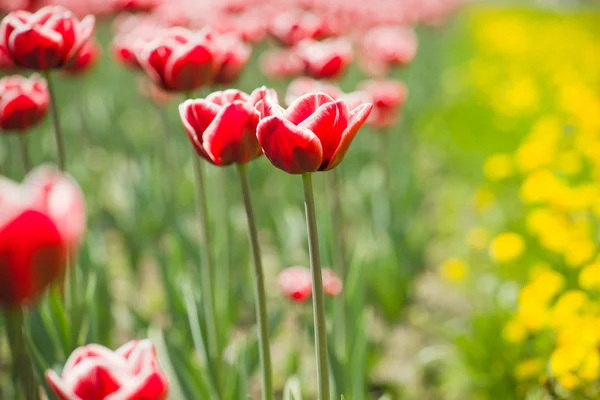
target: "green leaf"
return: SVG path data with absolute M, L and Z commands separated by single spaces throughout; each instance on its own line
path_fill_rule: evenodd
M 297 376 L 292 376 L 287 380 L 283 390 L 283 400 L 302 400 L 302 395 L 300 381 Z
M 44 359 L 38 350 L 32 338 L 28 333 L 31 332 L 31 328 L 26 321 L 25 338 L 25 342 L 27 350 L 31 357 L 32 362 L 34 367 L 34 371 L 36 375 L 38 380 L 42 385 L 47 396 L 49 400 L 58 400 L 58 398 L 50 387 L 47 383 L 45 379 L 45 373 L 50 367 Z

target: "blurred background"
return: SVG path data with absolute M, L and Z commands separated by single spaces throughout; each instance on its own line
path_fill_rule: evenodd
M 281 102 L 295 73 L 285 75 L 268 54 L 283 46 L 272 31 L 279 12 L 301 9 L 339 22 L 330 36 L 349 35 L 354 43 L 353 61 L 336 84 L 346 92 L 354 92 L 364 80 L 385 78 L 405 83 L 409 95 L 385 128 L 371 124 L 361 130 L 338 170 L 339 188 L 333 188 L 326 173 L 315 174 L 315 187 L 323 264 L 346 274 L 341 299 L 328 299 L 332 353 L 345 355 L 331 362 L 337 390 L 349 399 L 600 399 L 600 271 L 598 218 L 600 213 L 600 12 L 597 1 L 503 1 L 462 3 L 446 0 L 372 2 L 368 9 L 354 1 L 247 2 L 139 2 L 105 8 L 109 1 L 59 1 L 78 15 L 97 14 L 96 40 L 100 48 L 96 62 L 77 75 L 60 73 L 55 81 L 66 146 L 68 170 L 82 187 L 88 210 L 88 228 L 78 262 L 86 308 L 85 343 L 101 343 L 113 348 L 132 338 L 151 336 L 173 382 L 172 399 L 202 398 L 195 377 L 207 374 L 195 348 L 191 315 L 201 313 L 197 280 L 198 248 L 191 150 L 176 109 L 185 97 L 160 91 L 139 73 L 116 61 L 114 39 L 130 28 L 147 22 L 235 32 L 252 42 L 252 54 L 235 87 L 248 93 L 262 85 L 277 89 Z M 307 399 L 316 398 L 309 303 L 294 303 L 280 293 L 276 275 L 288 266 L 308 266 L 303 200 L 298 178 L 274 169 L 264 156 L 251 164 L 249 170 L 267 279 L 275 381 L 280 395 L 296 381 Z M 232 369 L 232 398 L 245 398 L 258 390 L 253 300 L 246 221 L 234 169 L 207 166 L 210 211 L 217 266 L 217 306 L 226 357 Z M 418 42 L 415 59 L 381 72 L 371 65 L 367 31 L 380 25 L 413 28 Z M 56 315 L 50 298 L 38 306 L 32 335 L 47 366 L 61 365 L 68 354 L 56 344 Z M 27 133 L 33 163 L 55 162 L 55 148 L 49 118 Z M 17 135 L 0 135 L 0 172 L 18 181 L 25 177 Z M 0 398 L 12 398 L 6 364 L 0 364 Z M 336 323 L 336 301 L 342 301 L 352 323 L 351 330 Z M 339 190 L 341 213 L 332 210 L 330 199 L 334 190 Z M 343 235 L 346 254 L 336 259 L 336 239 Z M 350 336 L 343 352 L 336 337 L 340 329 Z M 4 10 L 32 6 L 0 2 Z M 135 7 L 148 9 L 134 17 L 124 15 Z M 199 97 L 224 87 L 214 86 L 195 93 Z M 382 37 L 376 43 L 400 40 Z

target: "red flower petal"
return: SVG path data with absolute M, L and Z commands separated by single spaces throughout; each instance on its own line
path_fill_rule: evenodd
M 211 51 L 207 46 L 201 44 L 197 44 L 192 46 L 182 46 L 173 51 L 166 64 L 164 74 L 165 88 L 169 90 L 186 91 L 196 89 L 208 83 L 215 72 L 215 61 L 214 56 Z
M 235 101 L 239 101 L 246 102 L 249 100 L 249 95 L 237 89 L 227 89 L 229 90 L 213 92 L 206 97 L 206 100 L 214 103 L 218 105 L 224 105 L 232 103 Z
M 223 166 L 235 163 L 241 164 L 246 163 L 258 157 L 261 153 L 261 148 L 256 137 L 256 130 L 259 120 L 258 114 L 249 104 L 238 101 L 226 106 L 219 112 L 205 132 L 202 138 L 204 148 L 215 164 Z
M 317 110 L 301 123 L 297 127 L 311 130 L 318 138 L 321 144 L 323 151 L 323 159 L 320 167 L 326 166 L 333 156 L 340 143 L 342 134 L 347 124 L 347 118 L 342 114 L 346 107 L 341 101 L 323 104 Z
M 299 98 L 289 106 L 285 113 L 285 118 L 297 126 L 299 124 L 313 114 L 321 105 L 336 101 L 331 97 L 324 93 L 309 93 Z
M 24 93 L 14 90 L 3 95 L 0 101 L 0 126 L 6 130 L 25 130 L 39 122 L 45 115 L 46 108 L 41 108 L 31 97 Z
M 198 99 L 196 100 L 187 100 L 179 106 L 179 111 L 181 120 L 185 128 L 187 134 L 198 154 L 204 158 L 212 162 L 212 160 L 208 155 L 202 146 L 203 140 L 203 134 L 216 116 L 220 110 L 220 107 L 203 99 Z
M 70 381 L 73 393 L 82 399 L 91 400 L 105 400 L 109 395 L 118 391 L 122 386 L 122 379 L 126 377 L 126 371 L 119 369 L 103 358 L 89 358 L 84 360 L 78 365 L 76 369 L 72 370 L 70 376 L 66 377 Z
M 16 64 L 28 68 L 44 70 L 54 68 L 60 65 L 62 61 L 62 46 L 63 42 L 62 37 L 57 33 L 44 27 L 37 26 L 33 27 L 18 27 L 12 33 L 9 41 L 8 48 Z
M 331 161 L 323 170 L 329 170 L 334 168 L 341 163 L 351 143 L 361 127 L 368 117 L 374 105 L 370 104 L 364 104 L 351 111 L 348 125 L 342 135 L 339 147 L 337 149 Z
M 81 400 L 65 383 L 58 375 L 55 371 L 49 370 L 45 373 L 45 377 L 47 382 L 58 396 L 60 400 Z
M 44 26 L 60 34 L 62 38 L 62 47 L 61 49 L 63 62 L 67 61 L 67 56 L 71 51 L 76 41 L 76 21 L 70 13 L 64 13 L 62 14 L 54 14 L 44 25 Z
M 279 168 L 291 174 L 299 174 L 307 172 L 312 172 L 317 171 L 322 162 L 323 150 L 319 140 L 315 134 L 309 130 L 300 128 L 296 126 L 286 119 L 275 116 L 264 118 L 259 124 L 257 130 L 257 136 L 265 155 L 275 167 Z

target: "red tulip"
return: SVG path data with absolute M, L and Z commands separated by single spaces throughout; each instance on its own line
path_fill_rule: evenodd
M 32 14 L 25 11 L 16 11 L 9 14 L 3 19 L 0 28 L 0 42 L 6 49 L 15 65 L 22 67 L 40 70 L 59 68 L 71 61 L 90 38 L 93 32 L 95 20 L 93 16 L 88 16 L 80 21 L 68 10 L 60 6 L 46 6 Z
M 39 297 L 49 285 L 63 275 L 65 266 L 64 242 L 54 222 L 48 215 L 27 206 L 20 206 L 18 199 L 3 200 L 0 207 L 0 306 L 14 306 L 29 303 Z M 0 181 L 0 189 L 5 189 Z
M 33 74 L 29 79 L 18 75 L 8 76 L 0 79 L 0 127 L 4 130 L 11 130 L 24 131 L 37 124 L 41 121 L 46 114 L 50 100 L 48 91 L 46 81 L 37 75 Z
M 157 7 L 161 4 L 161 0 L 112 0 L 112 9 L 116 12 L 147 12 L 151 11 Z
M 332 297 L 335 297 L 342 293 L 343 285 L 342 281 L 333 270 L 326 268 L 325 267 L 322 271 L 323 282 L 323 286 L 325 294 Z
M 142 67 L 138 59 L 138 54 L 140 54 L 146 44 L 157 36 L 160 36 L 163 27 L 157 25 L 154 21 L 147 18 L 142 18 L 135 15 L 131 15 L 119 20 L 117 27 L 117 33 L 113 40 L 112 46 L 113 54 L 117 61 L 129 68 L 140 71 Z
M 374 104 L 374 108 L 367 122 L 377 128 L 384 128 L 394 125 L 397 121 L 399 110 L 405 102 L 408 95 L 408 89 L 402 82 L 391 80 L 381 80 L 377 81 L 369 81 L 362 83 L 359 87 L 370 95 Z
M 158 39 L 145 44 L 143 49 L 138 55 L 138 59 L 145 71 L 156 84 L 170 91 L 189 91 L 197 89 L 209 83 L 218 69 L 220 64 L 218 60 L 212 35 L 207 31 L 193 32 L 184 28 L 176 27 L 164 30 Z
M 349 41 L 344 38 L 334 38 L 321 41 L 306 40 L 298 44 L 297 53 L 300 58 L 304 61 L 307 75 L 317 78 L 337 78 L 343 73 L 352 60 L 352 47 Z
M 290 83 L 287 89 L 285 97 L 285 102 L 288 106 L 305 94 L 323 92 L 330 96 L 334 99 L 338 99 L 342 96 L 343 92 L 338 86 L 325 82 L 306 77 L 298 77 Z
M 86 43 L 76 57 L 69 62 L 64 68 L 65 71 L 70 74 L 81 74 L 87 72 L 96 62 L 100 54 L 101 49 L 97 42 L 92 39 Z
M 167 376 L 161 370 L 156 357 L 156 352 L 149 339 L 138 341 L 132 341 L 122 346 L 114 352 L 103 346 L 96 344 L 91 344 L 77 349 L 71 354 L 64 367 L 60 376 L 53 370 L 47 370 L 46 375 L 46 380 L 60 400 L 88 400 L 92 399 L 113 400 L 162 400 L 167 398 L 169 386 Z
M 283 295 L 296 302 L 304 302 L 311 297 L 312 289 L 312 279 L 310 270 L 304 267 L 297 266 L 295 267 L 290 267 L 282 271 L 278 276 L 278 284 Z
M 292 174 L 299 174 L 333 169 L 340 164 L 356 134 L 367 118 L 372 108 L 372 104 L 363 104 L 351 110 L 343 100 L 336 100 L 324 93 L 312 93 L 301 97 L 289 106 L 286 110 L 276 104 L 267 96 L 256 105 L 262 117 L 257 129 L 258 140 L 266 156 L 274 166 Z
M 213 80 L 216 84 L 230 84 L 237 80 L 242 70 L 249 60 L 252 51 L 250 46 L 239 39 L 234 35 L 223 35 L 216 40 L 216 51 L 220 54 L 221 64 Z
M 283 295 L 296 302 L 304 302 L 312 295 L 312 278 L 311 271 L 307 268 L 299 266 L 295 266 L 284 269 L 278 276 L 278 284 Z M 343 284 L 341 280 L 331 269 L 326 268 L 322 270 L 323 287 L 324 293 L 329 296 L 334 297 L 338 296 L 341 292 L 343 288 Z
M 207 160 L 219 166 L 225 166 L 233 163 L 244 164 L 260 156 L 262 152 L 256 137 L 256 131 L 260 116 L 255 107 L 257 103 L 266 97 L 276 97 L 275 92 L 264 87 L 256 90 L 250 95 L 235 89 L 212 93 L 205 99 L 188 100 L 181 104 L 179 108 L 181 119 L 189 138 L 198 154 Z
M 270 49 L 263 53 L 260 58 L 259 63 L 262 73 L 267 77 L 273 79 L 281 79 L 298 76 L 304 72 L 305 64 L 303 60 L 291 49 Z
M 280 12 L 273 18 L 269 27 L 269 33 L 285 46 L 293 46 L 301 41 L 305 39 L 318 39 L 327 35 L 328 31 L 326 21 L 321 17 L 312 13 L 295 10 Z
M 37 208 L 53 219 L 70 253 L 77 250 L 83 238 L 86 228 L 86 213 L 85 200 L 81 189 L 73 178 L 51 165 L 43 165 L 34 169 L 26 176 L 22 185 L 29 191 L 31 200 Z
M 362 49 L 363 55 L 360 59 L 366 71 L 375 76 L 379 76 L 385 74 L 391 66 L 401 65 L 405 65 L 411 62 L 415 57 L 417 50 L 417 40 L 413 31 L 409 29 L 395 26 L 379 26 L 368 31 L 364 36 L 362 43 Z

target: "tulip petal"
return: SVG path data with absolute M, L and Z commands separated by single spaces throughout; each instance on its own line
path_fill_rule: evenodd
M 322 169 L 324 170 L 329 170 L 334 168 L 341 163 L 351 143 L 362 126 L 368 117 L 373 107 L 373 105 L 369 103 L 359 106 L 351 111 L 348 125 L 342 135 L 340 143 L 332 159 L 329 164 Z
M 86 400 L 103 400 L 111 394 L 117 392 L 123 385 L 123 381 L 128 378 L 128 371 L 103 358 L 97 357 L 83 359 L 77 366 L 70 371 L 68 375 L 63 375 L 65 383 L 79 397 Z
M 29 26 L 22 26 L 17 28 L 11 33 L 8 47 L 11 54 L 18 65 L 34 69 L 39 69 L 44 70 L 54 68 L 60 65 L 62 61 L 62 56 L 61 51 L 63 42 L 62 37 L 58 33 L 41 26 L 27 27 Z
M 126 364 L 124 360 L 116 355 L 109 349 L 101 345 L 95 344 L 88 344 L 88 345 L 77 348 L 69 357 L 64 366 L 62 372 L 63 376 L 70 374 L 80 363 L 90 358 L 94 359 L 95 358 L 108 360 L 115 365 L 119 366 L 122 368 L 126 368 Z
M 166 89 L 167 84 L 164 80 L 165 66 L 169 57 L 172 52 L 172 48 L 164 45 L 159 45 L 155 47 L 149 45 L 142 53 L 140 57 L 138 57 L 138 61 L 150 78 L 158 85 Z
M 180 117 L 189 138 L 198 154 L 207 160 L 212 161 L 202 146 L 204 133 L 219 112 L 220 111 L 220 107 L 203 99 L 199 99 L 195 100 L 187 100 L 179 106 Z
M 323 158 L 321 167 L 326 166 L 333 156 L 341 141 L 342 134 L 348 123 L 346 108 L 343 102 L 337 101 L 338 102 L 326 103 L 321 106 L 309 117 L 302 122 L 298 127 L 311 130 L 319 138 L 323 151 Z
M 286 110 L 277 103 L 277 96 L 273 97 L 269 95 L 265 94 L 262 99 L 257 102 L 255 108 L 259 112 L 261 119 L 271 116 L 283 116 Z
M 214 92 L 210 94 L 206 97 L 206 100 L 222 106 L 228 104 L 232 103 L 235 101 L 240 101 L 245 102 L 249 101 L 249 95 L 239 90 L 235 89 L 226 89 L 228 90 Z
M 285 117 L 296 126 L 312 115 L 321 105 L 335 101 L 332 97 L 324 93 L 320 92 L 318 93 L 309 93 L 299 98 L 289 106 L 285 113 Z
M 193 43 L 195 44 L 181 45 L 176 48 L 168 59 L 164 72 L 166 87 L 168 90 L 187 91 L 196 89 L 204 85 L 210 81 L 215 72 L 215 59 L 211 50 L 205 44 Z
M 54 370 L 48 370 L 45 374 L 46 382 L 51 386 L 54 391 L 59 397 L 60 400 L 83 400 L 72 391 L 64 382 L 58 375 Z
M 261 148 L 256 137 L 256 130 L 259 120 L 258 113 L 247 103 L 237 101 L 224 107 L 217 115 L 207 129 L 202 138 L 204 148 L 215 164 L 223 166 L 235 163 L 241 164 L 246 163 L 257 157 L 261 154 Z
M 71 51 L 76 41 L 76 21 L 70 12 L 67 12 L 59 14 L 53 14 L 43 26 L 58 33 L 62 38 L 62 55 L 63 61 L 67 61 L 67 56 Z
M 259 124 L 257 130 L 257 136 L 265 155 L 271 162 L 274 166 L 292 174 L 299 174 L 307 172 L 313 172 L 317 170 L 321 164 L 323 153 L 322 147 L 316 135 L 310 130 L 299 128 L 284 118 L 273 116 L 263 119 Z

